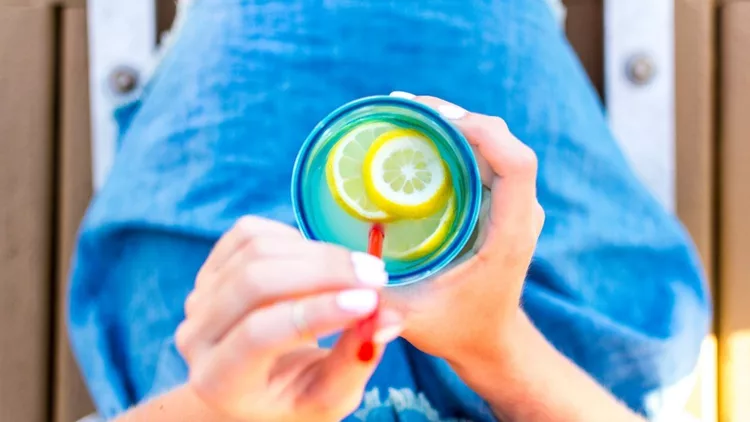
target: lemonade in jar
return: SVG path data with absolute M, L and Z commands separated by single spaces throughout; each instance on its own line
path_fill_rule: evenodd
M 367 251 L 375 227 L 382 233 L 382 256 L 389 274 L 389 285 L 405 285 L 435 275 L 458 257 L 466 248 L 476 229 L 482 202 L 482 187 L 478 167 L 470 146 L 462 134 L 449 122 L 432 109 L 418 102 L 390 96 L 378 96 L 360 99 L 340 107 L 317 125 L 303 145 L 296 160 L 292 180 L 292 202 L 299 227 L 305 238 L 337 244 L 356 251 Z

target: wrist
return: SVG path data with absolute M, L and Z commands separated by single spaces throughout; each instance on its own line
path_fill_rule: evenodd
M 144 403 L 117 417 L 113 422 L 141 422 L 157 420 L 163 422 L 177 421 L 226 422 L 238 422 L 216 412 L 209 406 L 187 385 L 182 385 L 164 394 Z
M 550 421 L 554 420 L 577 421 L 608 421 L 634 422 L 642 420 L 619 402 L 587 374 L 555 349 L 533 325 L 523 312 L 519 311 L 517 320 L 499 338 L 491 353 L 489 348 L 474 356 L 464 355 L 450 363 L 459 376 L 490 405 L 500 420 L 528 421 Z
M 519 309 L 515 318 L 508 323 L 498 335 L 477 349 L 477 353 L 463 353 L 448 361 L 457 374 L 467 385 L 490 405 L 497 417 L 503 420 L 522 420 L 515 417 L 521 409 L 531 407 L 542 408 L 546 407 L 537 385 L 539 376 L 530 371 L 529 363 L 540 357 L 534 355 L 534 350 L 541 348 L 540 340 L 548 345 L 525 314 Z
M 500 380 L 496 377 L 509 378 L 515 377 L 514 373 L 524 354 L 529 338 L 529 330 L 531 323 L 522 310 L 518 309 L 512 316 L 506 319 L 506 323 L 494 330 L 491 335 L 474 342 L 469 346 L 455 348 L 453 352 L 446 360 L 459 375 L 472 379 L 477 378 L 485 378 L 492 379 L 496 383 Z

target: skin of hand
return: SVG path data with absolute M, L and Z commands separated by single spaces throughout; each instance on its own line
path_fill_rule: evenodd
M 362 341 L 361 335 L 353 326 L 376 309 L 380 290 L 387 280 L 383 262 L 377 258 L 327 244 L 304 240 L 296 230 L 282 224 L 260 218 L 244 217 L 219 240 L 197 276 L 195 289 L 185 303 L 186 318 L 176 332 L 176 344 L 189 366 L 188 388 L 212 410 L 227 420 L 280 422 L 304 420 L 326 422 L 339 421 L 358 407 L 367 381 L 378 362 L 385 344 L 398 336 L 402 328 L 402 317 L 394 310 L 381 310 L 376 323 L 376 358 L 366 364 L 357 359 L 357 351 Z M 318 347 L 315 339 L 344 330 L 338 342 L 331 350 Z
M 519 302 L 523 284 L 544 220 L 544 212 L 536 197 L 537 160 L 533 151 L 513 136 L 505 122 L 499 118 L 469 112 L 457 106 L 433 97 L 415 97 L 414 100 L 432 107 L 453 123 L 465 136 L 474 150 L 484 185 L 491 189 L 490 209 L 486 221 L 482 222 L 481 246 L 475 255 L 434 279 L 402 291 L 396 290 L 385 295 L 387 305 L 401 310 L 406 319 L 404 338 L 423 351 L 450 360 L 462 360 L 464 355 L 497 355 L 511 342 L 506 340 L 520 316 Z

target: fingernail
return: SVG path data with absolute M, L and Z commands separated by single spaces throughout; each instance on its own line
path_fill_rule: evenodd
M 390 96 L 395 97 L 407 99 L 412 99 L 416 98 L 416 95 L 403 91 L 394 91 L 390 93 Z
M 355 275 L 362 284 L 375 287 L 380 287 L 386 285 L 388 281 L 388 275 L 385 270 L 385 263 L 380 259 L 372 255 L 360 252 L 352 252 L 351 257 Z
M 343 310 L 359 314 L 367 314 L 373 312 L 376 308 L 378 304 L 378 294 L 372 290 L 359 289 L 361 290 L 350 290 L 339 293 L 336 298 L 337 305 Z
M 445 104 L 438 106 L 438 112 L 445 118 L 451 120 L 459 120 L 465 117 L 468 112 L 464 109 L 455 105 L 449 104 Z
M 403 327 L 400 325 L 396 325 L 392 326 L 388 326 L 381 328 L 374 334 L 373 339 L 376 343 L 383 344 L 389 343 L 399 337 L 403 330 Z

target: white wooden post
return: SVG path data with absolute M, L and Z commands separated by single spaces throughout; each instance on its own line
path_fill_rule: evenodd
M 116 127 L 112 115 L 114 109 L 119 105 L 133 98 L 138 92 L 150 69 L 156 45 L 156 16 L 154 0 L 88 0 L 87 7 L 89 38 L 91 115 L 92 133 L 92 165 L 94 189 L 98 190 L 105 181 L 114 157 L 116 137 Z
M 675 167 L 674 46 L 674 0 L 605 0 L 604 24 L 605 32 L 605 90 L 606 106 L 612 128 L 628 158 L 643 181 L 667 208 L 673 211 L 675 207 Z

